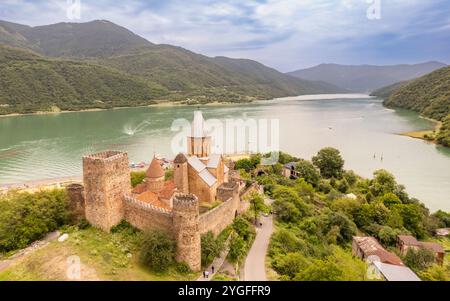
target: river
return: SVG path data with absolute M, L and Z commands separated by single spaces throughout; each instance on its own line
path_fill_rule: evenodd
M 399 183 L 404 184 L 409 194 L 419 199 L 434 211 L 440 209 L 450 211 L 450 150 L 424 141 L 398 135 L 400 133 L 426 129 L 433 126 L 431 122 L 420 117 L 415 113 L 403 110 L 393 110 L 383 107 L 381 100 L 361 95 L 323 95 L 292 97 L 239 105 L 217 105 L 203 106 L 202 110 L 205 118 L 275 118 L 279 120 L 281 150 L 309 160 L 321 147 L 332 146 L 340 150 L 345 160 L 345 168 L 354 170 L 363 177 L 371 177 L 374 170 L 387 169 L 395 175 Z M 173 120 L 180 118 L 192 119 L 194 106 L 154 106 L 152 107 L 128 108 L 100 111 L 0 117 L 0 186 L 20 182 L 81 175 L 81 157 L 86 154 L 108 149 L 128 151 L 131 161 L 137 162 L 142 161 L 149 162 L 155 152 L 170 158 L 174 156 L 171 150 L 171 141 L 175 134 L 170 128 Z

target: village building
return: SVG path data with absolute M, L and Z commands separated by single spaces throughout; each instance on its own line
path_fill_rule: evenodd
M 395 265 L 384 263 L 377 261 L 371 263 L 370 268 L 372 272 L 370 275 L 372 280 L 373 279 L 389 281 L 421 281 L 419 277 L 409 268 L 404 266 Z
M 450 236 L 450 228 L 438 228 L 440 229 L 435 229 L 434 233 L 435 233 L 436 237 L 437 236 L 443 237 Z
M 427 249 L 433 251 L 435 255 L 437 264 L 443 265 L 445 255 L 445 251 L 441 245 L 437 243 L 429 242 L 424 242 L 418 241 L 415 237 L 408 235 L 397 235 L 397 247 L 399 251 L 400 251 L 402 255 L 406 255 L 409 249 L 417 250 L 421 248 Z
M 286 164 L 285 163 L 283 167 L 282 174 L 287 178 L 294 179 L 298 177 L 298 174 L 295 170 L 295 168 L 297 164 L 297 162 L 290 162 Z
M 374 261 L 378 261 L 384 263 L 393 265 L 404 266 L 404 264 L 400 258 L 395 254 L 384 249 L 378 241 L 373 237 L 358 237 L 353 237 L 352 249 L 353 255 L 358 257 L 363 260 L 371 262 Z

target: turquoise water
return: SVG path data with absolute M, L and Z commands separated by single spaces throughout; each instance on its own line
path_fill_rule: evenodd
M 375 169 L 384 168 L 395 174 L 399 182 L 405 185 L 410 195 L 419 198 L 433 210 L 442 209 L 450 211 L 450 150 L 419 140 L 397 135 L 399 133 L 430 128 L 433 124 L 414 113 L 406 111 L 396 111 L 384 108 L 380 100 L 361 97 L 355 98 L 340 98 L 336 99 L 324 99 L 306 100 L 303 96 L 242 105 L 222 105 L 201 107 L 206 119 L 241 118 L 245 116 L 252 118 L 278 118 L 280 123 L 280 149 L 309 160 L 321 147 L 334 146 L 342 152 L 347 169 L 353 169 L 362 176 L 370 177 Z M 131 161 L 137 162 L 142 161 L 149 162 L 155 152 L 170 158 L 174 156 L 171 150 L 171 141 L 175 134 L 170 128 L 173 120 L 179 118 L 192 119 L 195 107 L 185 106 L 163 107 L 130 108 L 102 111 L 4 117 L 0 118 L 0 186 L 20 182 L 81 175 L 81 157 L 86 154 L 108 149 L 128 151 Z

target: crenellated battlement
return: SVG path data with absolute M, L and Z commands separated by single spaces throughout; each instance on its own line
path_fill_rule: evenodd
M 128 161 L 128 157 L 127 153 L 118 151 L 105 151 L 97 153 L 83 156 L 83 161 L 87 161 L 104 162 L 109 162 L 118 160 L 123 159 L 127 159 Z
M 172 216 L 172 211 L 146 203 L 139 200 L 131 196 L 124 196 L 124 200 L 127 206 L 128 205 L 135 206 L 143 210 L 150 210 L 155 212 L 161 214 L 168 216 Z
M 198 211 L 198 198 L 194 194 L 190 194 L 178 193 L 174 195 L 173 202 L 173 210 L 176 211 Z

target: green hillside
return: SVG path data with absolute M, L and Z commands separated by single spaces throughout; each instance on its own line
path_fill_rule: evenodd
M 0 114 L 17 113 L 27 113 L 39 111 L 49 111 L 53 105 L 63 110 L 76 110 L 90 108 L 107 108 L 121 106 L 132 106 L 150 104 L 154 98 L 166 93 L 164 88 L 156 84 L 147 82 L 143 80 L 110 68 L 82 62 L 47 59 L 35 54 L 25 51 L 0 45 L 0 91 Z
M 63 108 L 79 109 L 102 105 L 92 100 L 109 101 L 104 107 L 119 105 L 138 105 L 156 97 L 161 100 L 178 101 L 194 104 L 213 102 L 246 102 L 258 99 L 267 99 L 305 94 L 338 93 L 346 91 L 330 84 L 298 79 L 251 60 L 221 57 L 211 58 L 182 48 L 169 45 L 155 45 L 125 28 L 105 20 L 100 20 L 84 23 L 62 23 L 33 27 L 0 20 L 0 44 L 35 52 L 40 55 L 39 64 L 33 60 L 33 74 L 37 78 L 32 78 L 29 65 L 14 69 L 10 69 L 2 75 L 5 81 L 19 78 L 13 90 L 2 91 L 2 103 L 11 104 L 7 112 L 26 112 L 44 109 L 55 102 Z M 60 77 L 53 74 L 48 77 L 45 87 L 33 86 L 36 82 L 41 82 L 40 75 L 48 73 L 49 69 L 64 77 L 72 76 L 68 84 L 82 87 L 74 92 L 64 84 Z M 140 88 L 135 89 L 135 85 L 142 87 L 150 84 L 151 98 Z M 36 88 L 37 98 L 29 100 L 32 90 Z M 25 80 L 34 84 L 22 90 Z M 63 96 L 49 90 L 67 91 Z M 109 97 L 110 91 L 115 89 L 121 92 Z M 70 68 L 71 72 L 60 72 L 62 68 Z M 37 68 L 45 68 L 44 72 L 35 72 Z M 97 81 L 95 73 L 103 74 Z M 71 59 L 70 63 L 60 59 Z M 127 94 L 119 100 L 121 93 Z M 0 112 L 5 112 L 5 105 Z M 7 64 L 18 64 L 14 61 Z M 107 69 L 111 74 L 107 76 Z M 108 88 L 103 87 L 106 82 Z M 22 78 L 27 74 L 28 78 Z
M 418 112 L 425 116 L 441 121 L 450 113 L 450 67 L 445 67 L 420 78 L 412 81 L 405 85 L 394 91 L 384 103 L 388 106 L 399 107 L 413 110 Z
M 171 99 L 181 99 L 188 97 L 202 99 L 206 101 L 220 100 L 235 101 L 242 101 L 254 99 L 265 99 L 286 96 L 332 92 L 343 92 L 338 88 L 331 85 L 322 84 L 301 80 L 281 73 L 260 63 L 251 60 L 220 57 L 212 58 L 197 54 L 182 48 L 168 45 L 154 45 L 130 51 L 124 54 L 113 56 L 97 62 L 146 79 L 160 84 L 172 92 Z
M 445 146 L 450 146 L 450 67 L 445 67 L 420 78 L 412 81 L 400 83 L 380 89 L 372 94 L 386 99 L 383 104 L 390 107 L 396 107 L 410 109 L 420 113 L 422 115 L 443 122 L 439 132 L 432 135 L 426 139 L 436 139 L 437 142 Z
M 374 96 L 386 99 L 390 96 L 398 89 L 410 83 L 410 81 L 405 81 L 397 83 L 381 88 L 376 90 L 371 93 L 370 96 Z

